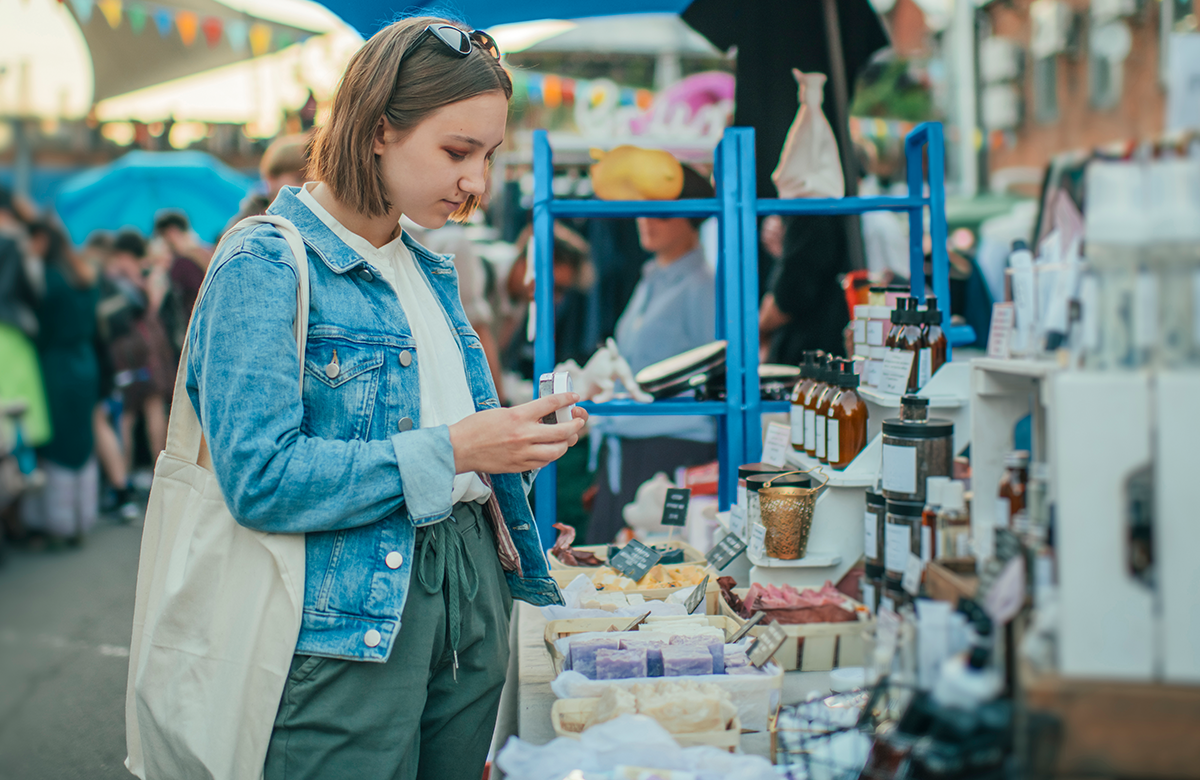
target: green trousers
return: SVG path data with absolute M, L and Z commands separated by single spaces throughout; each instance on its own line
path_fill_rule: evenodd
M 509 656 L 509 625 L 512 602 L 490 528 L 479 504 L 457 504 L 450 520 L 417 530 L 414 568 L 399 635 L 388 661 L 384 664 L 295 655 L 285 688 L 266 757 L 265 780 L 475 780 L 481 778 L 494 727 Z M 448 537 L 425 539 L 430 534 L 456 534 L 462 542 Z M 443 554 L 452 543 L 458 551 Z M 457 645 L 457 670 L 452 644 Z

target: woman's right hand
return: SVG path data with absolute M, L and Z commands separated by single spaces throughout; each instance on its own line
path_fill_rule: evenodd
M 493 409 L 475 413 L 450 426 L 450 440 L 454 453 L 456 473 L 480 472 L 489 473 L 518 473 L 543 467 L 559 458 L 576 442 L 586 422 L 586 412 L 577 408 L 571 421 L 559 424 L 543 424 L 542 418 L 581 399 L 576 393 L 559 393 L 514 407 Z

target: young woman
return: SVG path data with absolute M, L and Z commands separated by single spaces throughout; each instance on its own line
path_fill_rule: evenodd
M 307 248 L 311 293 L 302 404 L 296 386 L 300 369 L 292 331 L 298 281 L 291 252 L 275 226 L 259 225 L 236 233 L 215 255 L 189 331 L 188 386 L 226 502 L 239 523 L 265 532 L 306 534 L 306 582 L 302 625 L 267 755 L 264 776 L 270 780 L 310 778 L 480 778 L 506 673 L 511 599 L 543 605 L 562 601 L 548 570 L 526 497 L 534 471 L 564 454 L 586 422 L 582 409 L 569 424 L 542 425 L 542 417 L 579 399 L 573 394 L 556 395 L 514 408 L 500 408 L 483 351 L 462 310 L 451 260 L 422 248 L 398 227 L 401 214 L 428 229 L 468 216 L 483 193 L 490 160 L 504 136 L 511 85 L 491 38 L 433 18 L 409 18 L 378 32 L 352 59 L 311 152 L 308 185 L 284 188 L 268 211 L 296 224 Z

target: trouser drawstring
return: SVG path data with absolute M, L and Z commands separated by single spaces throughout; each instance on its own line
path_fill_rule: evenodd
M 453 658 L 453 676 L 457 682 L 458 657 L 457 653 L 461 636 L 462 601 L 471 602 L 478 592 L 478 572 L 473 561 L 466 553 L 465 544 L 458 530 L 446 526 L 448 520 L 427 529 L 421 542 L 417 575 L 419 581 L 427 593 L 434 595 L 441 591 L 444 581 L 447 586 L 447 617 L 449 642 Z

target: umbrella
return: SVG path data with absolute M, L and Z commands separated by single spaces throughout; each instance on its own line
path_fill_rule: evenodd
M 151 230 L 155 215 L 163 209 L 176 209 L 185 212 L 198 235 L 205 239 L 214 239 L 237 212 L 241 200 L 254 182 L 215 158 L 204 152 L 151 152 L 133 151 L 109 165 L 80 174 L 64 183 L 55 200 L 55 207 L 74 242 L 81 243 L 95 230 L 113 230 L 131 226 L 147 233 Z

